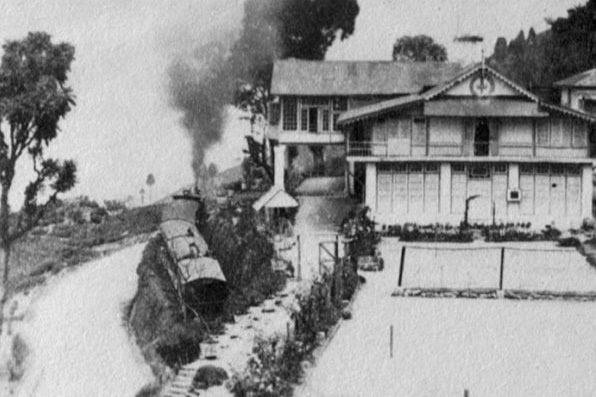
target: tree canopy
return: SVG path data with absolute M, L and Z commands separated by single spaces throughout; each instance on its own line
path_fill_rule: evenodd
M 3 287 L 0 302 L 0 333 L 2 328 L 4 307 L 8 297 L 8 278 L 10 266 L 10 251 L 12 243 L 30 230 L 38 223 L 48 206 L 57 202 L 59 194 L 69 190 L 76 184 L 76 166 L 72 160 L 62 161 L 45 157 L 45 150 L 51 141 L 56 138 L 59 130 L 59 123 L 75 104 L 72 90 L 67 84 L 67 76 L 74 57 L 74 47 L 67 43 L 53 44 L 50 35 L 40 32 L 30 33 L 22 40 L 7 41 L 3 46 L 3 54 L 0 63 L 0 247 L 3 252 Z M 17 168 L 17 163 L 24 154 L 30 158 L 35 177 L 25 188 L 23 208 L 12 218 L 8 199 Z M 40 204 L 40 195 L 46 196 Z
M 426 62 L 430 61 L 443 62 L 447 61 L 447 52 L 445 47 L 435 42 L 434 39 L 426 35 L 419 35 L 415 36 L 403 36 L 397 39 L 393 46 L 392 60 L 396 61 L 417 62 Z
M 67 43 L 52 44 L 50 35 L 39 32 L 30 34 L 23 40 L 7 41 L 3 46 L 3 53 L 0 66 L 0 127 L 5 128 L 0 130 L 0 183 L 2 190 L 1 210 L 6 217 L 9 211 L 7 198 L 14 178 L 16 165 L 21 156 L 25 154 L 29 155 L 36 178 L 30 182 L 25 191 L 24 207 L 18 222 L 10 231 L 0 215 L 0 226 L 4 245 L 26 232 L 40 215 L 44 207 L 55 201 L 58 194 L 70 190 L 75 184 L 76 165 L 71 161 L 60 161 L 44 157 L 44 150 L 57 135 L 59 128 L 58 124 L 67 114 L 75 103 L 72 90 L 67 84 L 67 75 L 74 57 L 74 47 Z M 38 196 L 43 190 L 49 197 L 45 204 L 39 205 Z
M 528 88 L 549 87 L 556 81 L 587 70 L 596 67 L 596 0 L 590 0 L 584 5 L 575 7 L 569 10 L 567 16 L 552 20 L 547 20 L 550 29 L 537 35 L 531 27 L 526 37 L 522 30 L 516 38 L 507 43 L 507 39 L 500 37 L 496 42 L 493 55 L 489 58 L 489 63 L 502 73 Z

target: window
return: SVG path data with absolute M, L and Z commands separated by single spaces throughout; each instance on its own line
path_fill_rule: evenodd
M 328 131 L 329 129 L 329 110 L 325 109 L 322 113 L 322 127 L 323 131 Z
M 437 163 L 426 163 L 425 167 L 425 171 L 428 173 L 435 173 L 439 171 L 439 167 Z
M 422 172 L 422 163 L 410 163 L 408 168 L 410 172 Z
M 579 165 L 575 164 L 570 164 L 566 166 L 567 170 L 567 174 L 570 175 L 576 175 L 576 176 L 581 174 L 581 168 Z
M 334 113 L 333 116 L 333 130 L 336 131 L 338 130 L 337 125 L 337 121 L 339 117 L 339 113 Z
M 455 173 L 464 173 L 466 169 L 465 164 L 461 163 L 455 163 L 451 165 L 452 169 L 452 172 Z
M 562 119 L 551 119 L 551 134 L 550 145 L 553 147 L 560 147 L 564 146 L 564 132 Z
M 333 110 L 336 111 L 343 111 L 347 110 L 347 98 L 343 97 L 337 97 L 333 98 Z
M 535 168 L 537 174 L 549 174 L 549 165 L 547 164 L 537 164 Z
M 534 168 L 533 164 L 529 164 L 525 163 L 520 165 L 520 173 L 525 174 L 533 174 L 534 172 Z
M 505 163 L 498 163 L 493 165 L 493 170 L 495 174 L 506 174 L 507 172 L 507 164 Z
M 306 108 L 302 108 L 301 111 L 301 120 L 300 122 L 302 131 L 306 131 L 308 128 L 308 109 Z
M 468 177 L 474 179 L 485 178 L 489 178 L 490 176 L 490 168 L 488 164 L 474 164 L 470 166 L 468 170 L 469 172 Z
M 586 137 L 586 130 L 584 122 L 577 121 L 573 122 L 572 142 L 572 146 L 578 148 L 582 148 L 587 146 Z
M 277 125 L 279 124 L 280 116 L 281 111 L 279 103 L 272 103 L 270 104 L 269 115 L 269 121 L 271 125 Z
M 565 173 L 565 166 L 562 164 L 552 164 L 550 168 L 551 170 L 551 174 L 556 175 L 564 175 Z
M 537 122 L 536 129 L 536 142 L 537 146 L 541 146 L 544 147 L 549 146 L 550 138 L 550 123 L 548 119 L 542 119 Z
M 326 97 L 303 97 L 301 100 L 302 105 L 305 106 L 329 106 L 329 99 Z
M 283 99 L 283 130 L 297 130 L 297 103 L 296 98 L 287 97 Z
M 426 120 L 423 118 L 414 118 L 412 125 L 412 144 L 419 146 L 426 146 Z

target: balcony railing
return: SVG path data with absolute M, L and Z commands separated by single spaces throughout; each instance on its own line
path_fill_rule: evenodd
M 348 156 L 375 156 L 388 157 L 388 145 L 386 141 L 380 141 L 376 142 L 372 141 L 349 141 L 348 144 Z

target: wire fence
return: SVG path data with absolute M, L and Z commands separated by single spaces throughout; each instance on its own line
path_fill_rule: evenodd
M 407 245 L 402 247 L 399 266 L 398 287 L 405 288 L 436 289 L 497 289 L 549 291 L 596 291 L 596 272 L 575 249 L 539 247 L 530 248 L 505 246 L 483 247 L 447 247 Z

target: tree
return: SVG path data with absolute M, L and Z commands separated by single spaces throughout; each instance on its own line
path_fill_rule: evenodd
M 67 76 L 74 58 L 74 47 L 67 43 L 53 44 L 50 35 L 40 32 L 30 33 L 22 40 L 8 41 L 2 46 L 3 52 L 0 66 L 0 247 L 4 253 L 2 282 L 3 288 L 0 304 L 0 334 L 3 321 L 3 310 L 8 297 L 8 281 L 10 266 L 11 245 L 35 226 L 42 217 L 47 208 L 55 204 L 59 194 L 69 191 L 76 184 L 76 164 L 71 160 L 61 161 L 45 157 L 45 150 L 58 133 L 59 129 L 58 125 L 75 104 L 72 90 L 67 84 Z M 17 214 L 11 214 L 9 203 L 9 196 L 19 161 L 23 156 L 30 158 L 35 177 L 25 189 L 23 207 Z
M 596 12 L 596 0 L 590 0 L 584 5 L 570 9 L 567 16 L 547 21 L 550 26 L 549 30 L 536 34 L 534 30 L 530 28 L 526 39 L 522 31 L 510 43 L 503 52 L 503 44 L 500 38 L 495 47 L 495 52 L 489 60 L 490 65 L 510 78 L 515 80 L 527 88 L 540 87 L 550 87 L 553 82 L 596 67 Z
M 210 164 L 207 171 L 209 178 L 212 179 L 216 177 L 218 173 L 218 169 L 216 164 L 214 163 L 210 163 Z
M 146 180 L 146 184 L 148 187 L 149 196 L 148 201 L 151 202 L 151 196 L 152 188 L 155 183 L 155 178 L 153 174 L 151 173 L 149 173 Z
M 416 36 L 403 36 L 397 39 L 393 47 L 393 52 L 392 57 L 394 61 L 421 62 L 426 62 L 430 61 L 443 62 L 447 61 L 447 52 L 445 47 L 435 42 L 431 37 L 424 35 L 418 35 Z

